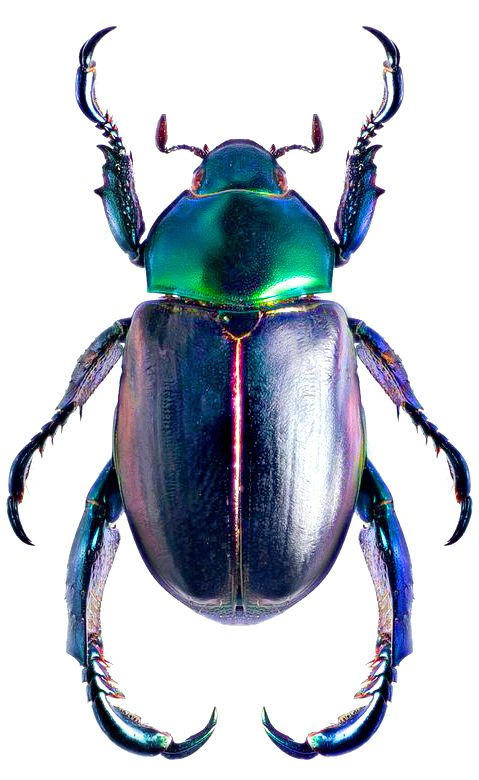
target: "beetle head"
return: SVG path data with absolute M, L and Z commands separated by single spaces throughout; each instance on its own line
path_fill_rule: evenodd
M 323 133 L 321 123 L 317 114 L 313 114 L 311 137 L 312 147 L 296 144 L 277 148 L 274 144 L 269 151 L 255 142 L 244 139 L 235 139 L 224 142 L 210 152 L 206 143 L 202 148 L 186 144 L 167 146 L 168 134 L 166 114 L 162 114 L 159 120 L 156 131 L 156 145 L 163 154 L 179 150 L 187 150 L 202 158 L 202 164 L 195 170 L 191 189 L 192 193 L 201 196 L 238 189 L 270 195 L 280 195 L 289 192 L 285 172 L 277 162 L 277 158 L 294 149 L 305 151 L 312 154 L 319 151 L 323 144 Z
M 279 195 L 288 191 L 285 172 L 278 164 L 273 154 L 255 142 L 241 139 L 225 141 L 206 155 L 199 167 L 195 170 L 191 190 L 196 195 L 207 195 L 230 190 L 244 190 L 266 194 Z

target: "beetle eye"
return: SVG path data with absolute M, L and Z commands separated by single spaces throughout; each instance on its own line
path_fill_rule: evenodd
M 200 167 L 194 172 L 191 189 L 194 194 L 200 187 L 204 177 L 204 168 Z
M 286 177 L 285 172 L 279 167 L 274 169 L 275 178 L 279 187 L 282 192 L 286 192 L 288 190 L 288 186 Z

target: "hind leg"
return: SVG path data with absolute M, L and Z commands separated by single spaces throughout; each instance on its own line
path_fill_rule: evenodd
M 365 705 L 339 718 L 337 724 L 309 734 L 304 743 L 298 743 L 276 729 L 271 723 L 264 709 L 263 722 L 268 735 L 280 749 L 294 757 L 301 758 L 311 758 L 318 754 L 325 755 L 336 755 L 350 751 L 364 744 L 378 728 L 385 714 L 387 703 L 391 697 L 392 682 L 396 679 L 395 668 L 412 650 L 410 619 L 412 600 L 412 575 L 410 559 L 406 543 L 394 510 L 392 495 L 371 462 L 367 460 L 363 474 L 356 509 L 364 523 L 364 527 L 360 533 L 360 542 L 376 591 L 379 615 L 377 642 L 369 676 L 355 697 L 365 701 Z
M 111 700 L 125 698 L 109 674 L 108 663 L 104 657 L 100 614 L 103 591 L 119 544 L 120 536 L 114 524 L 123 510 L 115 468 L 111 460 L 103 470 L 87 496 L 84 513 L 75 537 L 69 558 L 67 574 L 67 603 L 69 619 L 67 650 L 84 667 L 83 678 L 88 687 L 88 697 L 91 702 L 95 716 L 101 728 L 113 742 L 129 751 L 145 755 L 162 755 L 168 758 L 179 758 L 187 756 L 199 749 L 210 736 L 216 723 L 216 710 L 203 730 L 180 743 L 176 743 L 169 733 L 159 731 L 141 722 L 140 717 L 112 704 Z

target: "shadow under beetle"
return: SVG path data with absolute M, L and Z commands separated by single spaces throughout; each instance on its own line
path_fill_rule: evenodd
M 113 455 L 90 490 L 69 558 L 67 581 L 68 652 L 80 662 L 97 722 L 114 743 L 136 753 L 178 758 L 194 753 L 210 736 L 216 723 L 215 709 L 206 727 L 180 744 L 111 702 L 123 696 L 111 678 L 103 652 L 100 619 L 101 597 L 120 538 L 114 523 L 124 509 L 143 560 L 159 583 L 186 606 L 223 623 L 250 624 L 282 612 L 313 590 L 328 573 L 338 554 L 355 510 L 364 523 L 359 540 L 376 589 L 379 612 L 378 635 L 370 675 L 356 695 L 363 705 L 299 743 L 277 730 L 263 710 L 265 732 L 286 753 L 301 758 L 344 753 L 362 744 L 376 731 L 384 715 L 398 663 L 411 652 L 412 573 L 407 546 L 395 513 L 391 493 L 368 458 L 356 363 L 357 355 L 392 400 L 447 457 L 461 509 L 459 521 L 449 543 L 457 542 L 466 529 L 472 509 L 468 469 L 462 455 L 424 415 L 399 358 L 381 336 L 363 322 L 348 318 L 341 306 L 318 296 L 331 290 L 333 268 L 345 264 L 366 236 L 380 191 L 375 182 L 377 145 L 370 146 L 371 138 L 398 111 L 403 95 L 399 50 L 381 31 L 366 27 L 385 48 L 383 100 L 377 112 L 368 116 L 347 163 L 345 183 L 335 222 L 336 242 L 320 216 L 288 184 L 277 159 L 294 148 L 316 154 L 324 142 L 319 117 L 313 116 L 311 148 L 297 144 L 267 150 L 251 140 L 228 140 L 212 150 L 186 145 L 167 147 L 166 116 L 160 118 L 155 139 L 161 153 L 186 148 L 202 159 L 191 184 L 159 217 L 143 243 L 144 223 L 133 180 L 132 163 L 110 114 L 102 112 L 95 95 L 94 48 L 111 27 L 97 33 L 81 48 L 76 97 L 83 113 L 101 129 L 109 144 L 100 146 L 105 158 L 100 194 L 113 237 L 135 265 L 146 267 L 148 291 L 159 294 L 158 300 L 141 303 L 130 319 L 119 320 L 97 337 L 78 360 L 68 388 L 52 418 L 15 458 L 10 474 L 9 519 L 18 538 L 30 544 L 17 514 L 32 456 L 83 405 L 121 357 L 123 367 L 115 419 Z

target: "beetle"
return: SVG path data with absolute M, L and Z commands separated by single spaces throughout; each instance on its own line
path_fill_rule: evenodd
M 244 626 L 277 615 L 307 595 L 324 579 L 338 555 L 355 510 L 363 521 L 360 543 L 376 589 L 379 612 L 378 633 L 370 675 L 357 694 L 363 705 L 299 744 L 278 730 L 263 711 L 265 731 L 279 748 L 295 758 L 340 754 L 360 746 L 376 731 L 384 715 L 399 662 L 411 652 L 412 575 L 408 549 L 398 521 L 390 491 L 367 456 L 365 426 L 356 367 L 358 356 L 392 400 L 448 459 L 461 516 L 449 544 L 457 542 L 468 525 L 472 508 L 468 467 L 462 455 L 426 417 L 399 357 L 379 334 L 362 321 L 348 318 L 341 306 L 320 296 L 331 291 L 333 268 L 343 266 L 366 237 L 381 190 L 376 185 L 374 134 L 398 111 L 404 93 L 398 48 L 377 29 L 366 27 L 385 47 L 384 94 L 379 109 L 367 117 L 347 164 L 345 183 L 335 223 L 336 242 L 321 217 L 288 184 L 277 159 L 294 149 L 317 154 L 324 140 L 319 116 L 313 115 L 311 146 L 295 144 L 268 150 L 250 140 L 229 140 L 212 149 L 181 144 L 168 147 L 166 116 L 159 119 L 155 141 L 163 154 L 184 148 L 200 158 L 191 186 L 161 213 L 143 243 L 144 223 L 134 183 L 132 163 L 113 120 L 96 101 L 94 50 L 111 26 L 98 32 L 81 47 L 76 96 L 81 110 L 105 134 L 103 186 L 98 189 L 113 237 L 135 265 L 146 268 L 148 288 L 159 299 L 140 304 L 131 318 L 118 320 L 94 340 L 78 361 L 67 389 L 52 418 L 15 457 L 10 474 L 8 513 L 14 531 L 24 543 L 31 543 L 20 522 L 19 510 L 32 457 L 86 401 L 121 357 L 123 367 L 114 426 L 113 455 L 91 488 L 70 555 L 67 574 L 68 652 L 81 663 L 92 707 L 101 729 L 119 746 L 136 753 L 174 758 L 189 756 L 205 743 L 217 723 L 215 709 L 205 728 L 180 743 L 112 702 L 124 696 L 111 679 L 103 649 L 100 614 L 102 594 L 120 539 L 115 523 L 124 510 L 141 555 L 155 579 L 183 604 L 219 622 Z

